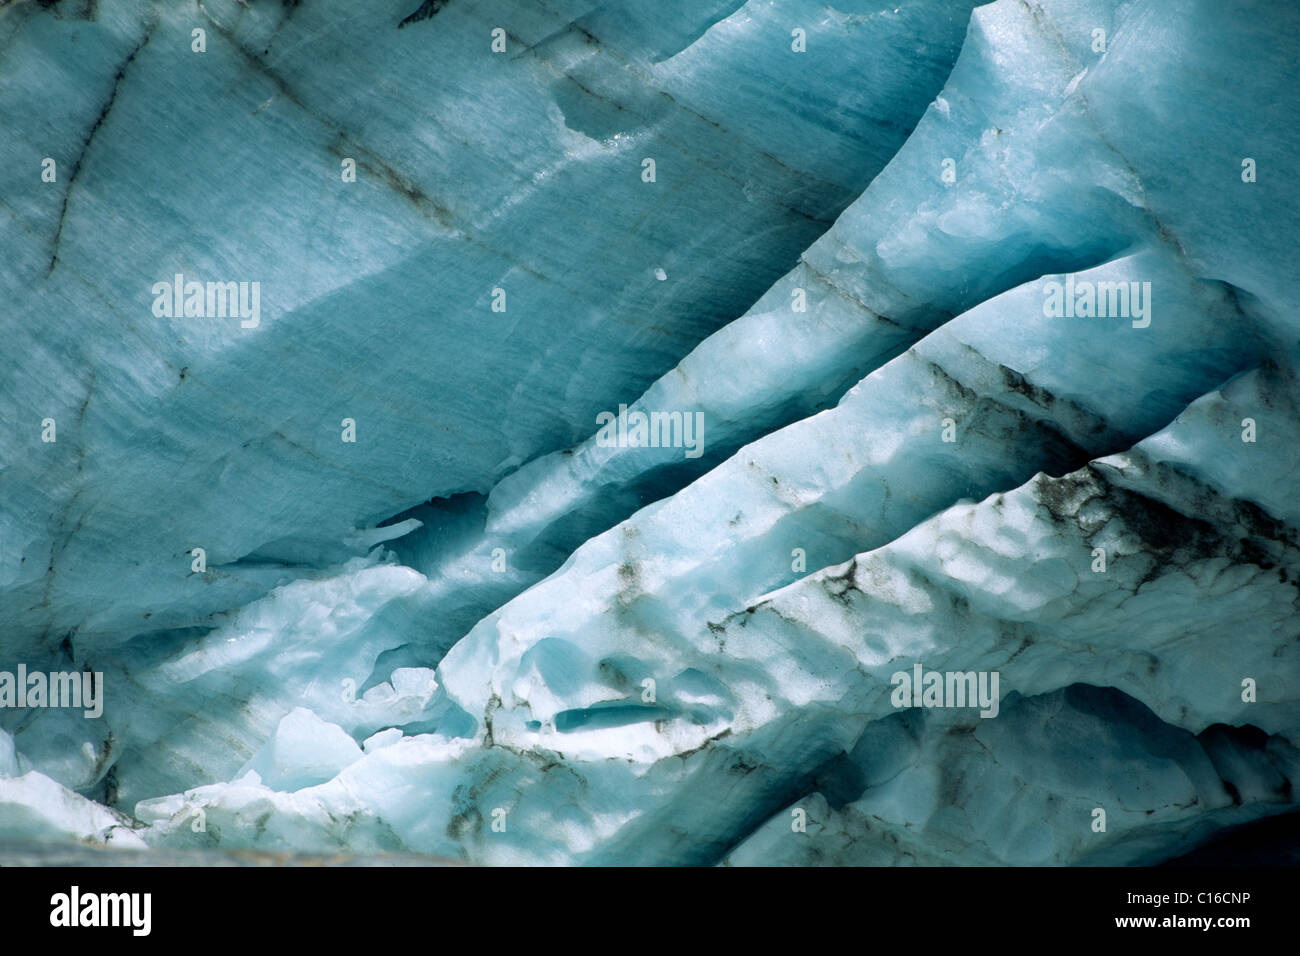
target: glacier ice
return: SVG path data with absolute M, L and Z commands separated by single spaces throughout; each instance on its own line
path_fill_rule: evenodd
M 1132 699 L 1115 690 L 1082 685 L 1009 702 L 1004 719 L 973 726 L 947 723 L 944 711 L 906 712 L 875 722 L 821 784 L 831 794 L 812 793 L 777 814 L 727 855 L 727 865 L 1041 865 L 1065 857 L 1090 865 L 1162 862 L 1170 842 L 1260 814 L 1260 804 L 1284 802 L 1283 782 L 1294 777 L 1298 752 L 1287 741 L 1215 725 L 1198 735 L 1162 723 Z M 1112 816 L 1143 831 L 1122 845 L 1089 845 L 1094 834 L 1073 824 L 1099 805 L 1114 807 Z M 788 840 L 796 810 L 805 813 L 808 840 Z
M 325 722 L 308 709 L 298 707 L 281 719 L 272 737 L 237 774 L 239 781 L 249 776 L 279 791 L 291 792 L 328 781 L 362 756 L 362 751 L 353 738 L 339 726 Z
M 0 775 L 0 839 L 19 839 L 23 841 L 49 840 L 59 842 L 67 840 L 129 848 L 142 848 L 147 845 L 134 828 L 135 820 L 80 795 L 41 773 L 33 770 L 20 775 Z
M 1081 864 L 1162 862 L 1240 824 L 1293 810 L 1300 730 L 1300 522 L 1295 241 L 1297 106 L 1300 12 L 1285 5 L 1098 0 L 670 2 L 445 4 L 414 17 L 411 1 L 365 11 L 220 0 L 191 9 L 139 1 L 76 16 L 62 5 L 15 4 L 0 13 L 7 269 L 1 272 L 12 361 L 0 389 L 11 441 L 0 447 L 0 665 L 103 671 L 108 699 L 97 721 L 55 709 L 0 713 L 0 837 L 135 846 L 434 856 L 490 864 Z M 174 276 L 261 283 L 260 322 L 157 315 L 149 289 Z M 914 669 L 1000 675 L 998 713 L 895 705 L 891 677 Z M 699 417 L 704 453 L 602 442 L 598 415 L 619 410 Z M 44 156 L 57 159 L 56 181 L 31 186 Z
M 726 17 L 733 4 L 709 1 L 683 19 L 642 17 L 644 31 L 601 5 L 573 0 L 517 11 L 512 3 L 454 4 L 400 31 L 399 3 L 356 17 L 318 3 L 288 6 L 221 0 L 195 8 L 136 1 L 100 11 L 92 23 L 23 3 L 4 11 L 6 148 L 4 225 L 10 253 L 2 290 L 15 315 L 60 314 L 62 322 L 14 322 L 8 348 L 24 360 L 2 384 L 7 421 L 54 419 L 63 438 L 34 456 L 7 445 L 3 465 L 11 477 L 0 562 L 0 623 L 34 651 L 56 630 L 97 646 L 142 631 L 191 627 L 347 555 L 339 538 L 434 497 L 485 491 L 520 463 L 580 438 L 610 395 L 640 391 L 703 337 L 743 310 L 867 183 L 896 150 L 958 53 L 969 2 L 908 3 L 898 14 L 813 31 L 825 51 L 818 73 L 769 53 L 761 4 Z M 183 327 L 151 313 L 153 283 L 181 274 L 205 281 L 259 281 L 260 328 L 229 322 Z M 31 156 L 55 158 L 58 180 L 29 190 Z M 183 575 L 191 548 L 204 547 L 212 572 L 201 579 Z M 486 37 L 507 22 L 513 49 L 494 57 Z M 848 53 L 865 42 L 872 95 L 862 93 L 864 60 Z M 343 418 L 358 422 L 358 443 L 338 441 Z M 206 52 L 192 53 L 191 29 L 207 30 Z M 656 182 L 642 182 L 642 158 L 656 159 Z M 340 180 L 345 158 L 361 171 L 353 184 Z M 493 312 L 494 289 L 503 290 L 505 313 Z

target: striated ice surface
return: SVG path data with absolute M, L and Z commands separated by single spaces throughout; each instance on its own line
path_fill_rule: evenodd
M 1063 0 L 659 3 L 379 3 L 372 9 L 218 0 L 203 5 L 16 3 L 0 11 L 0 216 L 5 220 L 7 370 L 0 378 L 0 670 L 100 672 L 104 710 L 0 708 L 0 839 L 230 852 L 419 855 L 484 864 L 1156 864 L 1263 817 L 1292 812 L 1300 750 L 1300 408 L 1297 244 L 1300 10 L 1260 3 Z M 174 276 L 261 283 L 259 320 L 158 316 L 151 287 Z M 998 677 L 986 708 L 898 706 L 895 678 L 928 671 Z M 679 414 L 699 443 L 611 444 L 599 414 Z
M 137 632 L 191 626 L 346 557 L 349 533 L 434 497 L 483 492 L 521 463 L 579 439 L 613 396 L 641 391 L 705 336 L 739 314 L 824 230 L 895 152 L 955 60 L 971 3 L 928 1 L 833 18 L 810 2 L 788 10 L 718 1 L 673 4 L 678 16 L 622 15 L 636 3 L 454 4 L 397 30 L 409 4 L 388 1 L 358 13 L 317 3 L 164 4 L 135 0 L 78 17 L 77 4 L 17 4 L 3 13 L 4 215 L 8 353 L 22 358 L 0 387 L 6 422 L 55 420 L 62 437 L 55 445 L 4 445 L 8 491 L 0 569 L 0 620 L 17 646 L 34 649 L 72 630 L 88 651 Z M 153 315 L 151 286 L 179 274 L 201 281 L 260 282 L 258 327 L 238 321 L 187 323 Z M 818 67 L 790 53 L 788 18 L 807 19 Z M 186 576 L 191 548 L 204 546 L 212 574 Z M 41 158 L 56 160 L 59 180 L 38 189 Z M 356 421 L 357 443 L 339 441 L 343 418 Z M 505 55 L 490 50 L 495 28 L 508 34 Z M 192 29 L 206 30 L 206 52 L 192 53 Z M 342 182 L 343 160 L 356 161 L 356 182 Z M 654 183 L 643 182 L 643 159 L 655 160 Z

